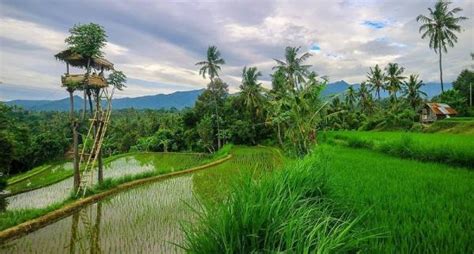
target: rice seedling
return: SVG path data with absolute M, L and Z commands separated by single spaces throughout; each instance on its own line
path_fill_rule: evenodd
M 126 176 L 140 175 L 146 173 L 160 174 L 180 170 L 194 166 L 201 165 L 209 156 L 203 155 L 181 154 L 164 154 L 144 153 L 118 158 L 107 163 L 104 172 L 104 180 L 113 179 Z M 41 188 L 9 197 L 7 199 L 9 203 L 8 210 L 44 208 L 54 203 L 63 201 L 70 196 L 74 180 L 70 177 L 66 179 L 54 184 Z M 47 170 L 51 174 L 60 170 L 64 170 L 65 167 Z M 96 183 L 97 179 L 97 175 L 93 175 L 93 182 Z M 33 179 L 40 180 L 39 176 Z
M 30 234 L 4 244 L 0 246 L 0 253 L 59 253 L 73 250 L 77 252 L 95 252 L 101 251 L 107 253 L 169 253 L 184 251 L 175 244 L 182 244 L 184 235 L 180 228 L 180 224 L 184 221 L 191 222 L 195 220 L 194 214 L 190 208 L 197 205 L 195 196 L 203 197 L 208 194 L 207 189 L 196 188 L 196 183 L 207 182 L 210 188 L 216 190 L 226 184 L 230 178 L 240 176 L 236 173 L 243 171 L 252 171 L 256 169 L 266 161 L 273 166 L 265 167 L 267 171 L 281 163 L 281 158 L 272 158 L 277 155 L 272 148 L 248 148 L 238 147 L 232 150 L 234 157 L 230 160 L 212 168 L 201 171 L 196 174 L 174 178 L 139 187 L 116 195 L 91 206 L 86 207 L 83 211 L 54 223 Z M 262 157 L 259 161 L 254 158 Z M 196 159 L 189 158 L 189 162 Z M 222 171 L 218 175 L 215 171 Z M 184 162 L 184 157 L 179 159 Z M 199 180 L 195 180 L 199 175 Z
M 474 168 L 474 138 L 468 135 L 442 134 L 409 133 L 405 132 L 368 132 L 338 131 L 336 132 L 327 132 L 322 135 L 322 140 L 329 142 L 335 142 L 356 148 L 366 148 L 371 149 L 399 157 L 432 162 L 439 162 L 447 164 Z
M 363 253 L 472 253 L 474 246 L 472 240 L 474 236 L 474 216 L 474 175 L 471 171 L 442 164 L 421 162 L 401 159 L 371 151 L 335 146 L 322 145 L 315 152 L 320 153 L 325 153 L 331 158 L 327 160 L 328 168 L 327 172 L 328 180 L 328 196 L 333 200 L 344 206 L 351 207 L 358 213 L 368 211 L 361 224 L 368 229 L 378 229 L 382 232 L 388 232 L 388 237 L 379 239 L 370 239 L 368 248 Z

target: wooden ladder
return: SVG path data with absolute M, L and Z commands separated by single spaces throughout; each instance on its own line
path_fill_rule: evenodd
M 101 105 L 98 110 L 96 108 L 93 118 L 89 119 L 90 123 L 87 135 L 83 143 L 82 150 L 80 154 L 80 161 L 79 165 L 85 164 L 81 172 L 81 179 L 77 195 L 85 195 L 88 188 L 90 188 L 94 183 L 94 175 L 97 164 L 97 162 L 105 136 L 112 112 L 112 107 L 111 103 L 112 95 L 108 96 L 107 90 L 104 90 L 98 98 L 100 106 L 102 99 L 106 98 L 106 105 L 104 110 Z M 94 139 L 92 145 L 87 144 L 93 137 Z

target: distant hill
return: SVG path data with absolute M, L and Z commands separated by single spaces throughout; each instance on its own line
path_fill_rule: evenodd
M 197 90 L 176 92 L 169 94 L 161 94 L 131 98 L 121 98 L 113 99 L 113 108 L 116 109 L 132 108 L 139 109 L 167 109 L 174 108 L 181 109 L 187 107 L 192 107 L 200 94 L 203 92 L 203 89 Z M 15 105 L 23 107 L 25 109 L 39 111 L 69 111 L 69 97 L 58 100 L 16 100 L 5 102 L 8 105 Z M 76 95 L 74 99 L 75 109 L 81 109 L 84 102 L 82 98 Z
M 169 94 L 161 94 L 146 96 L 131 98 L 119 98 L 113 100 L 113 108 L 116 109 L 132 108 L 139 109 L 168 109 L 172 108 L 181 109 L 194 106 L 197 97 L 205 90 L 201 89 L 200 90 L 196 90 L 176 92 Z M 65 98 L 58 100 L 16 100 L 5 102 L 8 105 L 17 105 L 29 110 L 42 111 L 69 111 L 69 98 Z M 351 85 L 357 90 L 360 85 L 358 84 L 350 84 L 342 80 L 328 84 L 322 94 L 326 97 L 337 94 L 343 94 Z M 440 83 L 428 83 L 421 89 L 428 94 L 428 98 L 430 98 L 441 93 Z M 83 104 L 82 98 L 78 96 L 75 96 L 75 109 L 81 109 Z M 445 84 L 445 89 L 453 88 L 451 83 Z M 382 92 L 381 97 L 388 97 L 388 92 Z
M 350 84 L 346 82 L 343 80 L 335 82 L 334 82 L 327 85 L 326 89 L 322 93 L 325 97 L 338 94 L 342 94 L 350 87 L 348 86 L 353 86 L 355 90 L 358 90 L 360 86 L 359 84 Z M 430 82 L 428 82 L 420 89 L 426 93 L 428 98 L 431 98 L 441 93 L 441 88 L 440 83 Z M 445 90 L 451 89 L 452 87 L 452 83 L 445 83 L 444 86 Z M 388 96 L 388 92 L 384 91 L 381 92 L 381 97 L 386 97 Z

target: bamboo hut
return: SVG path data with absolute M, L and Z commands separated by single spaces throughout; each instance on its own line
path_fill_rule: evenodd
M 74 52 L 70 49 L 62 51 L 55 55 L 55 58 L 66 63 L 66 73 L 61 77 L 62 85 L 65 87 L 74 87 L 78 88 L 83 86 L 87 86 L 91 88 L 103 88 L 107 87 L 107 82 L 103 75 L 104 71 L 114 70 L 114 66 L 111 62 L 104 58 L 92 58 L 90 63 L 90 67 L 96 71 L 100 71 L 98 75 L 94 73 L 90 75 L 84 74 L 70 74 L 69 69 L 70 66 L 81 68 L 87 68 L 87 64 L 88 60 L 80 55 Z

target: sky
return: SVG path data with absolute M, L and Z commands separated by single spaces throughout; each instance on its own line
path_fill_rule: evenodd
M 243 66 L 257 66 L 262 73 L 261 81 L 264 86 L 270 86 L 270 75 L 276 59 L 282 59 L 286 46 L 301 46 L 301 53 L 310 51 L 313 55 L 307 62 L 321 76 L 327 76 L 331 82 L 342 80 L 352 83 L 359 83 L 365 80 L 370 67 L 377 64 L 384 66 L 390 62 L 396 62 L 406 68 L 406 74 L 418 74 L 426 82 L 439 82 L 438 56 L 428 46 L 428 41 L 421 38 L 416 20 L 418 14 L 427 14 L 427 8 L 434 6 L 435 0 L 404 0 L 390 1 L 370 0 L 254 1 L 127 1 L 105 0 L 100 1 L 36 0 L 0 0 L 0 101 L 19 99 L 58 99 L 66 97 L 67 93 L 60 85 L 60 77 L 65 71 L 65 64 L 55 60 L 53 55 L 67 47 L 64 41 L 73 25 L 93 22 L 104 26 L 108 36 L 108 43 L 104 50 L 106 58 L 113 62 L 116 69 L 123 71 L 128 77 L 127 88 L 117 97 L 132 97 L 205 88 L 208 81 L 199 76 L 196 62 L 204 60 L 208 45 L 217 46 L 226 62 L 222 69 L 221 78 L 228 83 L 231 92 L 238 91 Z M 462 23 L 463 31 L 458 36 L 458 43 L 444 57 L 444 81 L 453 81 L 463 69 L 472 68 L 473 61 L 470 55 L 474 50 L 474 0 L 453 0 L 451 6 L 464 8 L 461 14 L 470 18 Z

